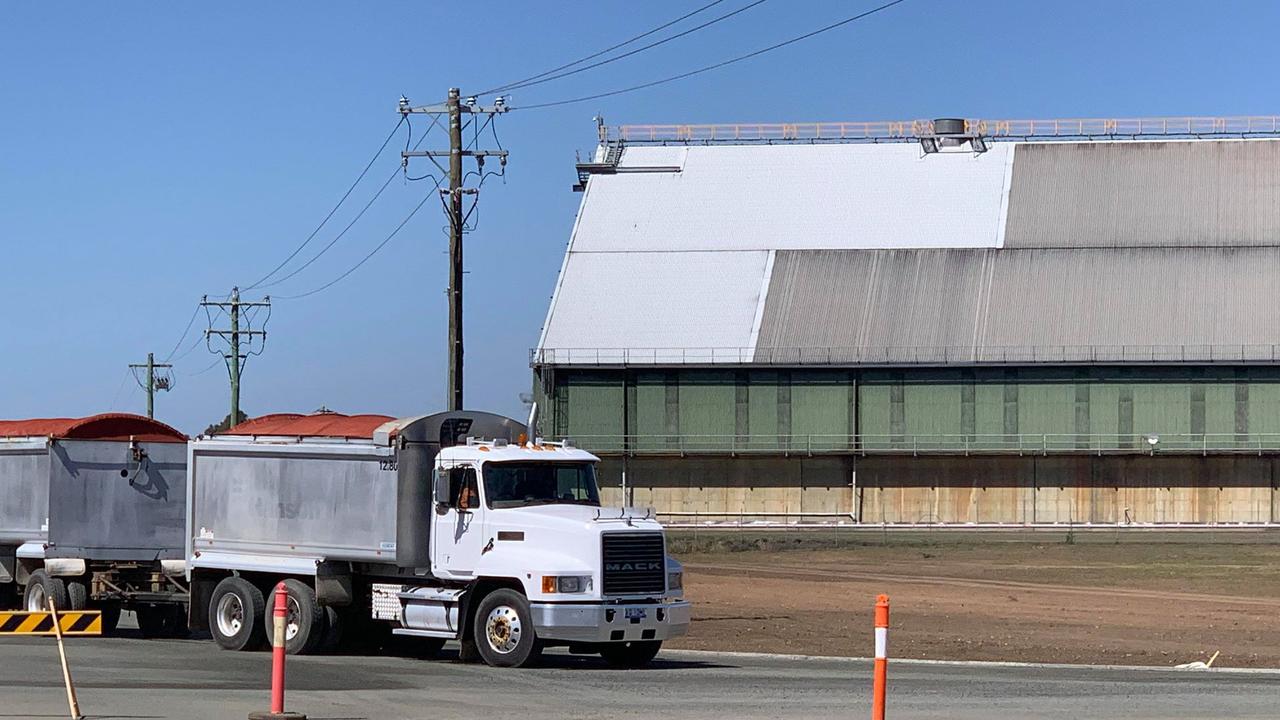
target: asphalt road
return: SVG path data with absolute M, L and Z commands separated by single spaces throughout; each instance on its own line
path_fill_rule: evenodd
M 538 669 L 506 670 L 457 663 L 448 648 L 438 660 L 403 657 L 325 656 L 289 658 L 287 708 L 308 714 L 313 720 L 427 718 L 698 718 L 868 718 L 871 663 L 863 661 L 815 660 L 667 652 L 650 669 L 613 671 L 595 658 L 551 654 Z M 891 663 L 889 717 L 969 719 L 1014 718 L 1275 718 L 1280 675 L 1111 669 L 991 667 Z M 224 652 L 207 640 L 149 640 L 126 638 L 71 638 L 68 652 L 83 711 L 89 718 L 215 720 L 242 720 L 250 711 L 267 709 L 270 654 Z M 67 717 L 54 639 L 0 637 L 0 718 L 50 718 Z

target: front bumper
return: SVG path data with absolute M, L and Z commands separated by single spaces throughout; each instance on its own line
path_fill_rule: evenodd
M 687 634 L 691 616 L 691 604 L 682 600 L 651 604 L 585 604 L 531 603 L 530 608 L 538 637 L 550 640 L 589 643 L 653 640 L 664 640 Z

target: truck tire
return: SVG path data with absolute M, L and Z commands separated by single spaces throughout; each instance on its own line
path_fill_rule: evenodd
M 233 650 L 255 649 L 261 645 L 266 637 L 260 621 L 265 603 L 262 592 L 242 577 L 226 577 L 218 583 L 210 597 L 209 612 L 209 629 L 216 642 L 224 649 Z
M 101 628 L 103 635 L 109 635 L 114 633 L 118 626 L 121 615 L 121 605 L 116 602 L 107 602 L 102 604 L 97 608 L 101 613 Z
M 48 599 L 53 599 L 54 607 L 60 611 L 69 609 L 69 600 L 65 582 L 60 578 L 52 577 L 43 569 L 39 569 L 31 573 L 26 586 L 23 607 L 28 611 L 48 611 Z
M 138 605 L 135 609 L 139 629 L 145 638 L 182 638 L 188 635 L 186 612 L 182 606 L 169 603 L 149 603 Z
M 294 655 L 311 653 L 323 641 L 325 612 L 319 607 L 314 589 L 301 581 L 291 578 L 283 581 L 287 595 L 287 607 L 285 637 L 285 647 L 287 654 Z M 264 625 L 268 630 L 268 634 L 273 633 L 274 623 L 273 613 L 275 602 L 274 588 L 266 599 L 264 614 Z
M 502 588 L 492 592 L 480 602 L 475 615 L 473 627 L 475 643 L 481 656 L 488 665 L 498 667 L 521 667 L 538 657 L 535 651 L 537 640 L 527 599 L 521 594 L 511 589 Z
M 88 605 L 88 586 L 83 580 L 75 579 L 66 582 L 69 606 L 70 610 L 84 610 Z
M 323 630 L 322 638 L 315 648 L 315 652 L 326 653 L 336 652 L 342 645 L 344 630 L 343 615 L 335 608 L 331 606 L 325 606 L 320 608 L 323 620 L 322 625 Z
M 652 640 L 654 641 L 639 641 L 611 643 L 602 646 L 600 653 L 604 660 L 611 666 L 625 668 L 635 668 L 644 666 L 654 659 L 661 648 L 662 641 Z

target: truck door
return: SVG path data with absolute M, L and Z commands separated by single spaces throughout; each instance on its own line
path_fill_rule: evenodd
M 450 579 L 472 579 L 475 575 L 475 568 L 484 544 L 484 511 L 481 503 L 476 468 L 469 464 L 458 464 L 448 467 L 437 467 L 436 472 L 439 479 L 447 479 L 448 498 L 437 497 L 432 540 L 432 570 L 437 576 Z M 436 487 L 444 490 L 444 482 L 436 482 Z

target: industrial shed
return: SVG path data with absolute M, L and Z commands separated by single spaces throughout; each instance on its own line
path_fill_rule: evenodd
M 630 504 L 653 505 L 670 519 L 939 524 L 1267 524 L 1280 517 L 1275 468 L 1280 445 L 1280 144 L 1275 118 L 968 123 L 951 135 L 928 123 L 626 128 L 605 139 L 592 162 L 580 165 L 582 203 L 533 362 L 545 433 L 568 436 L 606 459 L 603 483 Z

